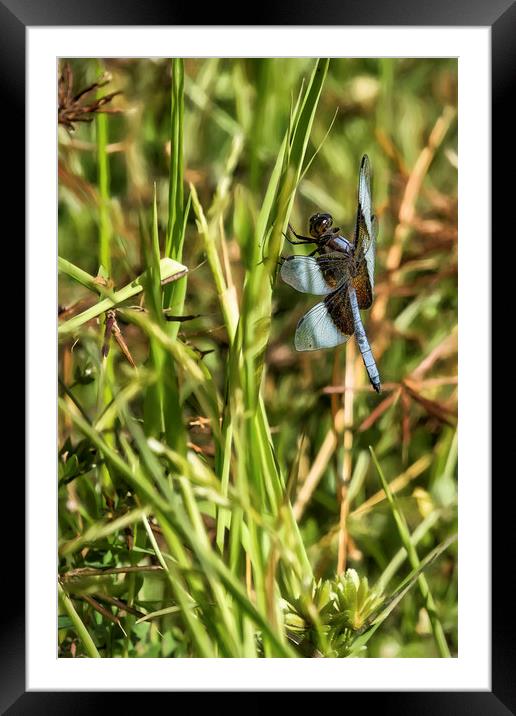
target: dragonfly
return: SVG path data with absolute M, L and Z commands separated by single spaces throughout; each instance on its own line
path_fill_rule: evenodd
M 373 212 L 372 204 L 370 163 L 367 155 L 363 155 L 360 166 L 358 185 L 358 204 L 353 237 L 346 238 L 339 227 L 333 227 L 333 217 L 328 213 L 316 213 L 309 220 L 309 236 L 298 235 L 289 223 L 288 229 L 297 239 L 286 237 L 291 244 L 315 244 L 315 248 L 309 255 L 292 255 L 282 259 L 281 276 L 284 281 L 298 291 L 326 297 L 305 314 L 298 322 L 294 342 L 297 351 L 309 351 L 334 347 L 346 342 L 354 334 L 372 386 L 376 392 L 382 391 L 379 372 L 369 343 L 359 310 L 371 308 L 374 291 L 374 270 L 378 221 Z

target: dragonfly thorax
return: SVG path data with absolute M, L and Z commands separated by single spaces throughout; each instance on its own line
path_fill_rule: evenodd
M 330 251 L 339 251 L 348 254 L 353 254 L 353 245 L 351 242 L 341 235 L 336 236 L 332 236 L 327 243 Z

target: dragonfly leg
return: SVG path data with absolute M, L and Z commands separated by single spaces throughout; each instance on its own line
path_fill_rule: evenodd
M 291 224 L 288 224 L 288 229 L 299 241 L 295 241 L 291 240 L 288 234 L 284 233 L 285 238 L 293 245 L 297 245 L 307 243 L 316 243 L 312 237 L 308 237 L 301 235 L 297 234 Z

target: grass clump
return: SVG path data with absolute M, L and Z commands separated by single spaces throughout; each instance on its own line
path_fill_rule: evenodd
M 95 120 L 60 128 L 60 274 L 59 621 L 60 656 L 102 657 L 280 657 L 447 656 L 456 653 L 456 575 L 453 537 L 456 519 L 456 62 L 447 60 L 172 60 L 69 60 L 66 81 L 108 92 L 110 114 L 95 113 L 105 102 L 87 105 Z M 357 162 L 366 151 L 374 166 L 374 198 L 380 220 L 375 303 L 365 323 L 386 389 L 380 397 L 367 389 L 360 357 L 351 343 L 343 350 L 296 355 L 291 345 L 296 322 L 311 300 L 279 283 L 277 276 L 287 223 L 301 228 L 314 210 L 332 211 L 344 228 L 354 225 Z

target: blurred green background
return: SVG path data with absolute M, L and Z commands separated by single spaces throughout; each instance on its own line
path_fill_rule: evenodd
M 315 577 L 330 578 L 344 562 L 375 583 L 400 548 L 399 536 L 367 448 L 372 445 L 411 529 L 422 531 L 418 548 L 424 554 L 455 531 L 457 504 L 457 60 L 400 58 L 331 59 L 316 112 L 305 157 L 312 160 L 298 184 L 289 221 L 299 233 L 306 234 L 308 219 L 315 211 L 329 211 L 348 237 L 355 222 L 358 168 L 363 154 L 368 153 L 373 170 L 373 199 L 380 226 L 377 249 L 375 303 L 362 317 L 380 372 L 384 392 L 373 393 L 353 341 L 337 350 L 300 354 L 292 348 L 296 322 L 319 299 L 298 293 L 277 279 L 273 287 L 271 324 L 262 389 L 276 459 L 283 475 L 299 467 L 291 500 Z M 145 270 L 141 236 L 152 233 L 154 187 L 156 192 L 159 236 L 165 235 L 169 218 L 171 63 L 165 59 L 63 59 L 71 67 L 74 94 L 103 75 L 107 83 L 84 97 L 83 106 L 112 92 L 120 92 L 102 107 L 110 113 L 83 115 L 94 120 L 59 126 L 59 255 L 96 277 L 103 262 L 103 275 L 119 289 Z M 236 302 L 241 303 L 248 243 L 292 114 L 293 103 L 313 70 L 313 58 L 292 59 L 185 59 L 184 64 L 184 181 L 193 185 L 208 217 L 217 215 L 221 264 L 230 266 Z M 179 337 L 198 352 L 223 395 L 229 340 L 193 211 L 187 217 L 182 261 L 189 269 L 183 314 L 197 317 L 179 324 Z M 428 657 L 438 655 L 420 593 L 413 589 L 370 640 L 368 656 Z M 113 504 L 102 498 L 102 479 L 96 467 L 59 484 L 61 545 L 67 543 L 113 513 Z M 102 328 L 90 321 L 78 341 L 70 340 L 60 346 L 60 377 L 89 416 L 98 409 L 98 384 L 88 378 L 102 373 Z M 429 579 L 452 656 L 457 654 L 457 551 L 453 547 L 430 568 Z M 189 655 L 181 625 L 175 624 L 163 640 L 144 623 L 135 628 L 123 656 Z M 112 536 L 60 560 L 60 573 L 87 566 L 114 566 L 133 561 L 113 548 Z M 59 302 L 63 320 L 95 302 L 89 291 L 61 273 L 59 280 Z M 209 432 L 188 400 L 183 411 L 191 447 L 213 465 L 214 451 Z M 136 366 L 148 361 L 149 343 L 140 328 L 120 320 L 122 335 Z M 88 612 L 91 604 L 78 600 L 82 620 L 109 635 L 113 655 L 122 655 L 112 643 L 122 637 L 106 615 Z M 110 357 L 120 385 L 127 384 L 133 369 L 114 342 Z M 66 625 L 60 630 L 61 656 L 80 655 L 82 649 Z M 343 519 L 337 486 L 352 479 L 353 491 Z M 147 601 L 166 601 L 150 576 L 145 587 Z M 74 432 L 69 418 L 60 418 L 61 448 Z M 107 236 L 110 249 L 102 262 L 101 235 Z M 345 518 L 346 554 L 338 548 Z M 306 250 L 284 243 L 282 255 Z M 343 411 L 342 385 L 347 385 L 347 406 Z M 133 412 L 141 417 L 144 406 L 136 401 Z

